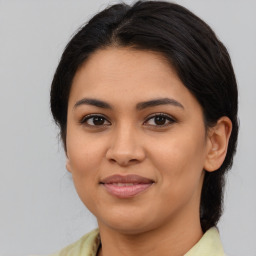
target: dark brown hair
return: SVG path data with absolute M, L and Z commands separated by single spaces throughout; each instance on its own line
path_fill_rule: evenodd
M 214 125 L 220 117 L 226 116 L 231 119 L 233 127 L 226 157 L 222 165 L 216 172 L 206 172 L 202 189 L 200 209 L 200 218 L 203 231 L 216 225 L 222 213 L 224 181 L 224 174 L 232 166 L 233 158 L 236 148 L 238 129 L 237 113 L 238 109 L 238 97 L 236 80 L 229 55 L 225 47 L 218 39 L 210 27 L 187 9 L 179 5 L 162 1 L 138 1 L 131 6 L 123 3 L 110 6 L 96 15 L 84 26 L 78 31 L 65 48 L 52 82 L 51 93 L 51 109 L 55 122 L 59 125 L 61 137 L 65 148 L 66 144 L 67 109 L 70 90 L 73 78 L 77 70 L 87 59 L 93 53 L 98 49 L 110 46 L 129 47 L 137 49 L 154 51 L 162 54 L 176 70 L 179 77 L 188 90 L 194 95 L 202 107 L 206 128 Z

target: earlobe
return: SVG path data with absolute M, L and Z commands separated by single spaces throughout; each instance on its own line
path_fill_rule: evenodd
M 230 119 L 225 116 L 220 118 L 214 127 L 210 128 L 209 133 L 208 131 L 207 146 L 207 155 L 205 161 L 204 169 L 209 172 L 215 171 L 216 170 L 220 168 L 225 159 L 228 147 L 229 140 L 232 129 L 232 123 Z
M 71 172 L 71 167 L 69 158 L 67 158 L 66 161 L 66 168 L 71 174 L 72 170 Z

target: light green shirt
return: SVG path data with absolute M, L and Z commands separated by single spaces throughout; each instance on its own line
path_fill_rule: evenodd
M 211 227 L 202 237 L 184 256 L 225 256 L 222 245 L 220 239 L 219 233 L 216 227 Z M 100 243 L 99 231 L 96 229 L 85 235 L 81 239 L 58 252 L 49 256 L 96 256 Z

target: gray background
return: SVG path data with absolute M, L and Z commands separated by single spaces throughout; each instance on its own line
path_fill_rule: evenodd
M 77 239 L 82 235 L 96 226 L 96 222 L 79 200 L 74 189 L 71 178 L 65 169 L 65 157 L 57 135 L 58 131 L 52 120 L 49 109 L 49 90 L 52 77 L 64 47 L 76 29 L 94 14 L 114 1 L 50 0 L 39 1 L 27 0 L 0 0 L 0 120 L 1 124 L 0 141 L 0 255 L 9 256 L 22 256 L 34 253 L 43 254 L 52 252 Z M 256 256 L 256 198 L 256 167 L 255 145 L 256 141 L 256 103 L 255 99 L 256 65 L 256 0 L 217 0 L 213 1 L 199 0 L 181 0 L 176 2 L 184 5 L 208 22 L 229 50 L 237 77 L 240 94 L 240 106 L 239 110 L 241 125 L 238 149 L 233 168 L 228 177 L 225 198 L 225 212 L 219 224 L 220 232 L 227 254 L 240 256 Z

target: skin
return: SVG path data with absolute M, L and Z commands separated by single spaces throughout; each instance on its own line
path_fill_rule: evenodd
M 216 126 L 206 131 L 201 107 L 195 98 L 182 83 L 175 71 L 164 59 L 160 54 L 148 51 L 142 51 L 125 48 L 111 47 L 95 51 L 77 72 L 73 81 L 68 104 L 67 133 L 67 168 L 72 174 L 73 180 L 78 194 L 85 206 L 96 216 L 100 231 L 102 247 L 98 255 L 164 255 L 184 255 L 202 237 L 203 233 L 200 225 L 199 210 L 201 192 L 205 170 L 212 171 L 217 170 L 224 160 L 232 126 L 230 121 L 227 117 L 223 117 L 217 122 Z M 135 174 L 151 179 L 154 183 L 150 188 L 131 198 L 118 198 L 110 194 L 100 183 L 102 179 L 114 174 Z M 136 110 L 136 104 L 158 98 L 168 98 L 173 99 L 180 104 L 164 104 Z M 80 103 L 83 98 L 97 99 L 109 104 L 111 109 Z M 95 117 L 86 120 L 87 115 L 97 115 L 104 116 L 102 125 L 94 125 Z M 163 112 L 169 118 L 163 118 L 163 126 L 159 125 L 153 116 Z

